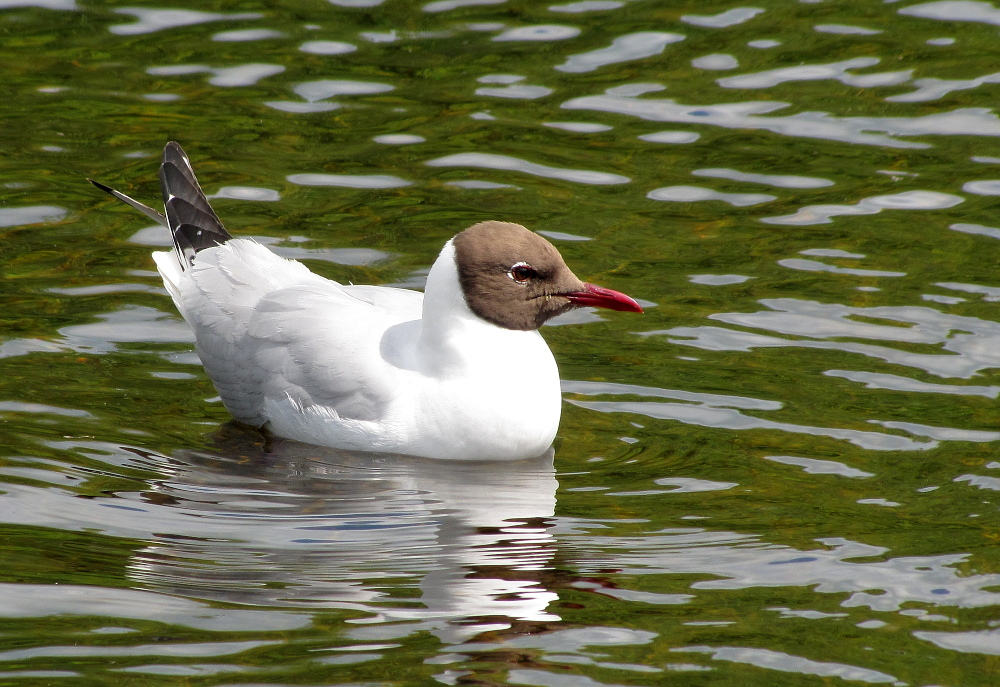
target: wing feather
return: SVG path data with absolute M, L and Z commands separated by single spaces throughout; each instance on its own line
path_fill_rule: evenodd
M 239 420 L 259 426 L 269 421 L 305 428 L 303 436 L 327 437 L 331 431 L 360 446 L 377 444 L 382 433 L 376 425 L 408 376 L 383 356 L 383 336 L 392 326 L 421 319 L 422 294 L 408 290 L 368 286 L 346 286 L 318 277 L 298 262 L 285 260 L 250 239 L 233 239 L 210 205 L 181 146 L 172 141 L 165 146 L 159 172 L 166 216 L 100 183 L 95 185 L 170 228 L 177 260 L 168 253 L 153 254 L 163 281 L 179 310 L 196 334 L 197 350 L 227 409 Z M 401 350 L 398 336 L 389 347 L 394 355 Z
M 164 148 L 160 172 L 161 186 L 167 221 L 179 260 L 183 266 L 191 265 L 196 254 L 204 249 L 225 243 L 232 238 L 214 211 L 199 184 L 189 160 L 180 145 L 170 141 Z
M 381 335 L 392 325 L 421 317 L 422 293 L 398 289 L 344 286 L 314 274 L 300 263 L 280 258 L 263 246 L 247 239 L 233 239 L 224 245 L 200 252 L 181 280 L 181 311 L 196 333 L 199 355 L 228 409 L 238 419 L 251 424 L 262 424 L 268 419 L 266 407 L 289 400 L 301 408 L 323 407 L 345 420 L 375 421 L 396 390 L 392 367 L 380 354 Z

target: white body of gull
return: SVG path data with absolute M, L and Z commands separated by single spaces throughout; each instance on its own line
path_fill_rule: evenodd
M 399 288 L 341 284 L 316 275 L 300 263 L 281 258 L 256 241 L 230 237 L 209 204 L 180 145 L 167 144 L 160 171 L 167 217 L 105 186 L 93 183 L 171 229 L 175 251 L 152 254 L 173 302 L 195 333 L 197 352 L 229 412 L 238 420 L 299 441 L 346 449 L 406 454 L 445 459 L 522 459 L 542 454 L 550 445 L 558 429 L 561 407 L 560 381 L 555 360 L 537 329 L 548 318 L 584 304 L 641 313 L 638 303 L 623 294 L 584 283 L 574 276 L 550 242 L 516 224 L 483 221 L 448 241 L 431 268 L 424 293 Z

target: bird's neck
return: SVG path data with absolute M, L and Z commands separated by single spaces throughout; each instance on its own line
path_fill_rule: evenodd
M 424 295 L 420 337 L 418 344 L 421 358 L 435 374 L 466 374 L 469 369 L 502 369 L 508 367 L 509 362 L 525 362 L 524 358 L 542 355 L 551 359 L 551 354 L 537 331 L 523 331 L 506 329 L 485 321 L 470 310 L 460 286 L 454 248 L 450 240 L 444 247 L 428 274 Z
M 432 337 L 446 329 L 456 326 L 458 322 L 468 319 L 467 316 L 476 317 L 469 309 L 461 289 L 453 244 L 453 240 L 449 240 L 445 245 L 429 271 L 425 286 L 422 310 L 423 337 Z

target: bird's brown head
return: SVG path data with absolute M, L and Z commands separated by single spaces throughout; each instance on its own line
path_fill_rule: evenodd
M 475 225 L 457 235 L 453 241 L 459 281 L 467 304 L 471 311 L 481 318 L 503 328 L 515 330 L 534 330 L 551 318 L 580 306 L 592 306 L 642 313 L 641 307 L 631 298 L 618 292 L 584 283 L 567 266 L 559 252 L 550 242 L 520 225 L 508 222 L 486 221 Z

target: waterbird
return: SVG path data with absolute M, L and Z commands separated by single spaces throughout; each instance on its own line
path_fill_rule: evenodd
M 550 241 L 516 223 L 497 221 L 478 222 L 447 241 L 428 273 L 424 292 L 384 286 L 341 284 L 312 273 L 304 264 L 282 258 L 252 239 L 232 237 L 222 224 L 199 185 L 189 159 L 178 143 L 168 142 L 159 169 L 165 215 L 97 181 L 90 182 L 169 229 L 175 249 L 152 254 L 166 290 L 195 335 L 197 353 L 228 411 L 236 420 L 286 438 L 342 449 L 464 460 L 519 460 L 541 455 L 550 447 L 558 428 L 562 403 L 557 365 L 538 328 L 549 319 L 577 307 L 590 306 L 641 313 L 642 307 L 628 295 L 579 280 Z

